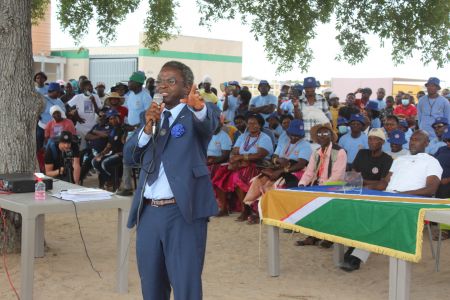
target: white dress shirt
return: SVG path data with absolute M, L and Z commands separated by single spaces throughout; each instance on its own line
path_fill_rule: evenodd
M 158 177 L 150 187 L 147 183 L 144 192 L 144 197 L 150 199 L 166 199 L 173 198 L 174 196 L 167 178 L 164 168 L 163 162 L 161 160 Z M 169 110 L 171 112 L 171 116 L 169 118 L 169 126 L 171 126 L 182 110 L 186 105 L 185 103 L 181 103 Z M 148 144 L 151 138 L 151 135 L 146 134 L 142 128 L 138 142 L 138 147 L 142 148 L 143 147 Z M 206 118 L 207 112 L 206 104 L 201 111 L 196 112 L 192 108 L 188 107 L 194 114 L 196 118 L 202 121 Z M 163 112 L 161 115 L 160 126 L 163 124 L 164 118 Z M 170 135 L 170 132 L 166 133 Z M 167 109 L 163 110 L 166 111 Z

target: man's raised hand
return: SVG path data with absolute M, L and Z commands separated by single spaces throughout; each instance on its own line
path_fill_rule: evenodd
M 196 85 L 194 84 L 193 84 L 190 92 L 187 98 L 183 99 L 180 100 L 181 103 L 185 103 L 195 111 L 199 111 L 202 110 L 205 105 L 204 100 L 199 94 L 197 91 Z

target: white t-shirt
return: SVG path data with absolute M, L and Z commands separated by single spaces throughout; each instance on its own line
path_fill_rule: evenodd
M 403 155 L 394 160 L 390 170 L 392 174 L 391 178 L 386 190 L 390 192 L 398 191 L 403 192 L 401 191 L 417 190 L 426 186 L 426 180 L 428 176 L 437 176 L 440 180 L 441 178 L 443 170 L 438 160 L 426 153 L 419 153 L 415 155 Z
M 70 106 L 76 106 L 78 113 L 81 118 L 85 119 L 85 123 L 77 123 L 76 128 L 78 134 L 84 135 L 91 130 L 94 125 L 96 125 L 96 120 L 97 116 L 95 112 L 94 106 L 91 101 L 91 99 L 83 94 L 78 94 L 69 101 L 68 104 Z M 98 96 L 95 93 L 94 96 L 95 100 L 99 109 L 103 107 Z

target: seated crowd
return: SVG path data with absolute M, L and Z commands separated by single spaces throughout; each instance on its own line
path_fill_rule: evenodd
M 425 85 L 427 93 L 421 92 L 415 96 L 401 92 L 395 96 L 386 96 L 384 88 L 379 88 L 373 100 L 371 88 L 358 89 L 346 95 L 346 99 L 341 103 L 337 95 L 326 89 L 322 96 L 316 91 L 320 86 L 314 77 L 305 78 L 302 85 L 283 86 L 279 97 L 269 94 L 271 87 L 267 80 L 261 80 L 258 86 L 259 95 L 252 96 L 251 92 L 236 81 L 230 81 L 223 85 L 223 95 L 218 95 L 209 76 L 205 76 L 198 89 L 203 99 L 217 105 L 222 111 L 221 124 L 212 137 L 207 150 L 207 163 L 220 209 L 218 216 L 227 216 L 232 211 L 241 212 L 237 220 L 253 224 L 259 221 L 257 203 L 263 193 L 271 188 L 288 188 L 300 186 L 320 185 L 343 180 L 347 171 L 354 171 L 361 174 L 364 188 L 432 197 L 450 198 L 450 134 L 448 128 L 450 117 L 449 90 L 444 90 L 440 96 L 440 81 L 432 76 Z M 83 75 L 79 81 L 71 80 L 64 85 L 57 83 L 44 84 L 47 76 L 41 72 L 35 75 L 36 91 L 45 95 L 46 105 L 37 127 L 38 158 L 42 169 L 50 176 L 81 183 L 90 172 L 97 171 L 99 188 L 116 188 L 123 184 L 118 194 L 132 195 L 131 170 L 134 166 L 123 165 L 122 152 L 125 141 L 142 123 L 144 113 L 150 105 L 158 83 L 152 78 L 147 79 L 142 71 L 132 73 L 127 85 L 119 82 L 107 96 L 104 83 L 96 83 L 95 92 L 92 83 Z M 358 269 L 361 261 L 365 261 L 369 255 L 358 249 L 349 249 L 344 267 L 348 272 Z M 317 238 L 308 237 L 295 243 L 300 246 L 318 244 Z M 332 243 L 323 240 L 319 245 L 328 249 Z

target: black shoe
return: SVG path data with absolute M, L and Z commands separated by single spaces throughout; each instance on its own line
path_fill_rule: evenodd
M 320 247 L 323 248 L 327 249 L 331 248 L 331 247 L 333 244 L 333 242 L 325 240 L 322 240 L 319 244 Z
M 116 194 L 120 196 L 129 196 L 133 195 L 133 190 L 131 189 L 125 189 L 118 191 Z
M 356 248 L 352 247 L 349 247 L 345 253 L 344 256 L 344 261 L 347 261 L 351 255 L 353 251 Z
M 346 261 L 344 261 L 344 262 L 340 268 L 345 271 L 347 272 L 351 272 L 359 269 L 360 268 L 361 260 L 358 258 L 354 256 L 350 255 Z

